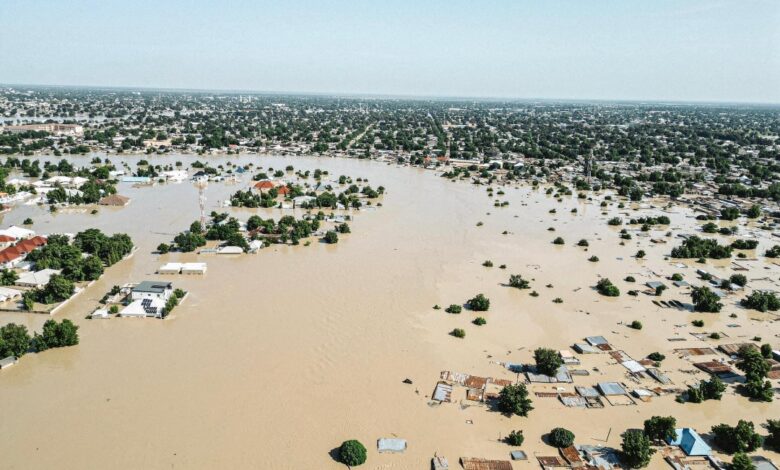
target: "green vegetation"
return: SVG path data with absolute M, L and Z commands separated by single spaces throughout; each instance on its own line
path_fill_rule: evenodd
M 664 417 L 660 416 L 654 416 L 644 421 L 644 432 L 651 441 L 662 442 L 675 438 L 676 419 L 671 416 Z
M 563 245 L 564 243 L 564 239 L 561 237 L 557 237 L 553 240 L 553 244 L 558 245 Z
M 752 462 L 752 461 L 748 455 L 742 452 L 735 453 L 731 463 L 729 466 L 729 470 L 756 470 L 756 466 Z
M 522 430 L 514 430 L 509 433 L 505 439 L 506 443 L 513 446 L 521 446 L 524 441 L 524 436 Z
M 175 289 L 171 296 L 167 301 L 163 309 L 162 313 L 162 317 L 166 318 L 185 296 L 186 292 L 180 289 Z
M 556 427 L 550 431 L 548 438 L 549 444 L 555 447 L 560 448 L 565 448 L 573 445 L 575 439 L 575 435 L 570 431 L 564 428 Z
M 601 278 L 597 283 L 596 288 L 598 292 L 602 295 L 609 297 L 616 297 L 620 295 L 619 289 L 607 278 Z
M 521 275 L 510 275 L 508 286 L 520 289 L 526 289 L 530 288 L 530 284 L 528 280 L 523 279 Z
M 14 323 L 10 323 L 0 327 L 0 358 L 11 356 L 21 357 L 27 352 L 30 347 L 31 339 L 26 327 L 23 325 L 18 325 Z
M 455 337 L 458 338 L 465 338 L 466 334 L 465 330 L 464 330 L 460 328 L 456 328 L 452 330 L 450 334 Z
M 68 319 L 64 319 L 59 323 L 53 320 L 48 320 L 44 323 L 42 332 L 40 335 L 36 333 L 32 341 L 33 348 L 39 352 L 49 349 L 77 345 L 79 342 L 79 336 L 77 331 L 79 327 L 75 325 Z
M 485 318 L 480 316 L 481 317 L 477 317 L 471 322 L 474 324 L 478 326 L 481 326 L 486 324 L 487 322 Z
M 446 308 L 445 312 L 452 314 L 457 314 L 461 313 L 462 309 L 463 308 L 459 305 L 455 304 L 452 304 Z
M 554 376 L 563 364 L 563 360 L 557 352 L 551 349 L 543 348 L 537 348 L 534 352 L 534 356 L 537 372 L 550 376 Z
M 698 312 L 704 312 L 715 313 L 720 312 L 723 305 L 719 300 L 719 297 L 706 286 L 700 287 L 693 287 L 691 293 L 692 300 L 694 304 L 694 310 Z
M 339 460 L 346 465 L 352 467 L 362 465 L 367 460 L 367 451 L 363 444 L 356 440 L 349 440 L 344 442 L 343 442 L 339 449 Z
M 507 385 L 500 391 L 497 404 L 499 410 L 508 415 L 516 415 L 526 417 L 529 412 L 533 410 L 532 402 L 528 395 L 528 392 L 524 384 L 518 384 L 514 385 Z
M 623 462 L 627 468 L 641 468 L 645 467 L 649 464 L 651 457 L 655 450 L 651 448 L 650 439 L 642 430 L 630 429 L 624 433 L 621 447 L 622 451 L 621 455 Z
M 323 239 L 326 243 L 331 244 L 336 244 L 338 241 L 338 234 L 334 231 L 327 231 Z
M 763 440 L 761 436 L 755 432 L 753 423 L 749 421 L 739 420 L 737 426 L 731 426 L 724 424 L 713 426 L 711 430 L 714 437 L 715 444 L 725 453 L 732 454 L 739 452 L 751 452 L 761 447 Z
M 467 302 L 469 309 L 476 311 L 487 311 L 490 306 L 490 300 L 482 294 L 478 294 Z
M 745 382 L 743 388 L 746 395 L 753 399 L 769 402 L 773 400 L 774 391 L 770 382 L 766 379 L 770 369 L 770 365 L 761 353 L 760 349 L 747 345 L 743 345 L 739 351 L 739 357 L 740 361 L 736 366 L 745 373 Z
M 685 395 L 686 401 L 693 403 L 700 403 L 704 401 L 712 399 L 717 400 L 721 399 L 726 387 L 719 377 L 713 376 L 708 380 L 702 380 L 696 385 L 689 385 Z
M 717 241 L 713 239 L 703 239 L 696 236 L 691 236 L 683 241 L 682 245 L 673 249 L 671 253 L 671 258 L 702 258 L 721 259 L 730 257 L 732 248 L 729 246 L 718 245 Z
M 636 330 L 640 330 L 643 328 L 643 324 L 639 321 L 637 320 L 633 320 L 629 325 L 629 327 Z
M 740 305 L 746 308 L 757 310 L 761 312 L 772 311 L 777 311 L 780 307 L 780 300 L 773 291 L 754 291 L 748 296 L 740 301 Z

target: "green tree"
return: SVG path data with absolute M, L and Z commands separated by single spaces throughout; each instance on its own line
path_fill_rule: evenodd
M 754 219 L 760 217 L 761 215 L 761 209 L 759 205 L 755 204 L 748 209 L 748 210 L 746 214 L 748 218 Z
M 10 356 L 14 356 L 21 357 L 29 350 L 31 339 L 26 327 L 23 325 L 18 325 L 10 323 L 0 328 L 0 358 L 4 358 Z
M 622 458 L 625 464 L 629 468 L 641 468 L 646 467 L 649 463 L 654 450 L 650 446 L 650 440 L 646 434 L 640 430 L 632 429 L 627 431 L 623 434 L 622 447 Z
M 769 419 L 766 424 L 769 432 L 769 436 L 765 440 L 766 444 L 770 447 L 776 451 L 780 450 L 780 420 L 775 420 Z
M 330 244 L 334 244 L 338 242 L 338 234 L 334 231 L 327 231 L 323 239 L 326 243 Z
M 367 451 L 363 444 L 356 440 L 349 440 L 344 442 L 343 442 L 339 449 L 339 458 L 341 462 L 351 467 L 362 465 L 367 460 Z
M 536 364 L 537 372 L 550 376 L 554 376 L 563 363 L 563 361 L 558 353 L 552 349 L 544 348 L 537 348 L 534 353 L 534 357 Z
M 524 436 L 522 430 L 514 430 L 516 431 L 511 431 L 508 435 L 505 440 L 509 445 L 516 446 L 521 446 L 524 441 Z
M 527 280 L 523 279 L 521 275 L 510 275 L 508 286 L 520 289 L 526 289 L 530 288 L 530 284 Z
M 490 300 L 482 294 L 480 293 L 468 301 L 467 304 L 470 309 L 474 311 L 487 311 L 490 306 Z
M 694 310 L 700 312 L 705 312 L 716 313 L 720 311 L 723 305 L 719 301 L 719 297 L 706 286 L 700 287 L 693 287 L 691 294 L 692 300 L 694 304 Z
M 734 427 L 724 424 L 720 424 L 712 427 L 712 431 L 715 444 L 725 452 L 729 454 L 733 454 L 737 452 L 751 452 L 762 446 L 762 437 L 755 432 L 753 423 L 749 421 L 739 420 L 738 424 Z
M 506 414 L 526 417 L 531 410 L 533 410 L 532 401 L 529 397 L 527 389 L 524 384 L 506 385 L 500 392 L 498 399 L 498 409 Z
M 743 307 L 760 311 L 760 312 L 773 311 L 780 309 L 780 300 L 773 291 L 756 291 L 758 290 L 752 292 L 749 296 L 741 300 L 740 303 Z
M 555 447 L 560 448 L 565 448 L 573 445 L 575 439 L 575 435 L 567 429 L 559 427 L 556 427 L 550 431 L 548 438 L 549 444 Z
M 17 280 L 19 276 L 16 272 L 8 269 L 3 269 L 0 273 L 0 285 L 7 286 L 14 285 Z
M 616 297 L 620 295 L 620 290 L 607 278 L 602 278 L 597 282 L 596 289 L 599 293 L 599 294 L 610 297 Z
M 759 349 L 752 346 L 742 346 L 738 353 L 740 361 L 736 366 L 745 373 L 745 382 L 743 389 L 749 397 L 763 401 L 772 401 L 774 393 L 770 382 L 766 380 L 770 366 Z
M 644 431 L 650 440 L 655 441 L 665 441 L 675 438 L 676 419 L 671 416 L 664 417 L 660 416 L 654 416 L 649 419 L 644 421 Z
M 732 462 L 729 466 L 729 470 L 756 470 L 756 468 L 747 454 L 741 452 L 737 452 L 733 457 Z
M 42 333 L 40 335 L 36 334 L 32 341 L 35 350 L 39 351 L 43 351 L 47 349 L 77 345 L 79 341 L 77 329 L 80 328 L 67 319 L 63 319 L 61 323 L 51 320 L 47 320 L 44 324 Z

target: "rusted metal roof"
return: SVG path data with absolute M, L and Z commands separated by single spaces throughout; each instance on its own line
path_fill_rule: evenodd
M 566 462 L 562 457 L 556 456 L 537 456 L 537 459 L 540 465 L 544 468 L 566 467 L 568 466 Z
M 511 462 L 499 460 L 490 460 L 479 458 L 466 458 L 464 457 L 460 459 L 464 470 L 513 470 L 512 467 Z
M 562 457 L 573 467 L 578 467 L 584 465 L 584 462 L 581 457 L 577 449 L 573 445 L 565 448 L 562 448 L 559 450 Z
M 726 364 L 720 362 L 714 361 L 695 363 L 694 366 L 700 369 L 705 372 L 712 374 L 730 373 L 733 372 L 730 366 Z

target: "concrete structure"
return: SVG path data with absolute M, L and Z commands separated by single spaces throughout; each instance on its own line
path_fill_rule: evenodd
M 158 299 L 164 302 L 168 300 L 171 296 L 173 291 L 172 283 L 159 281 L 143 281 L 133 288 L 131 292 L 131 300 L 133 301 L 147 299 Z
M 45 123 L 43 124 L 30 124 L 11 126 L 5 126 L 0 129 L 11 133 L 40 132 L 46 132 L 58 136 L 83 136 L 84 131 L 83 126 L 76 124 Z
M 153 297 L 149 298 L 140 298 L 132 302 L 118 313 L 120 317 L 137 317 L 142 318 L 147 317 L 162 318 L 164 309 L 166 302 L 160 298 Z
M 36 288 L 41 288 L 47 285 L 54 274 L 60 274 L 62 270 L 48 269 L 44 269 L 36 272 L 28 272 L 21 275 L 15 283 L 17 286 Z

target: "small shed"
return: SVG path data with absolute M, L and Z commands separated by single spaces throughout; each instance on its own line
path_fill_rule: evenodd
M 383 453 L 403 453 L 407 448 L 407 442 L 405 439 L 393 438 L 381 438 L 377 440 L 377 448 L 378 452 Z
M 18 362 L 18 358 L 15 356 L 8 356 L 8 357 L 1 359 L 0 360 L 0 370 L 1 370 L 16 364 Z
M 202 263 L 195 262 L 191 263 L 183 263 L 181 269 L 181 273 L 189 275 L 194 274 L 198 274 L 202 275 L 206 273 L 207 269 L 207 263 Z
M 182 263 L 166 263 L 157 270 L 157 274 L 180 274 L 182 267 Z

